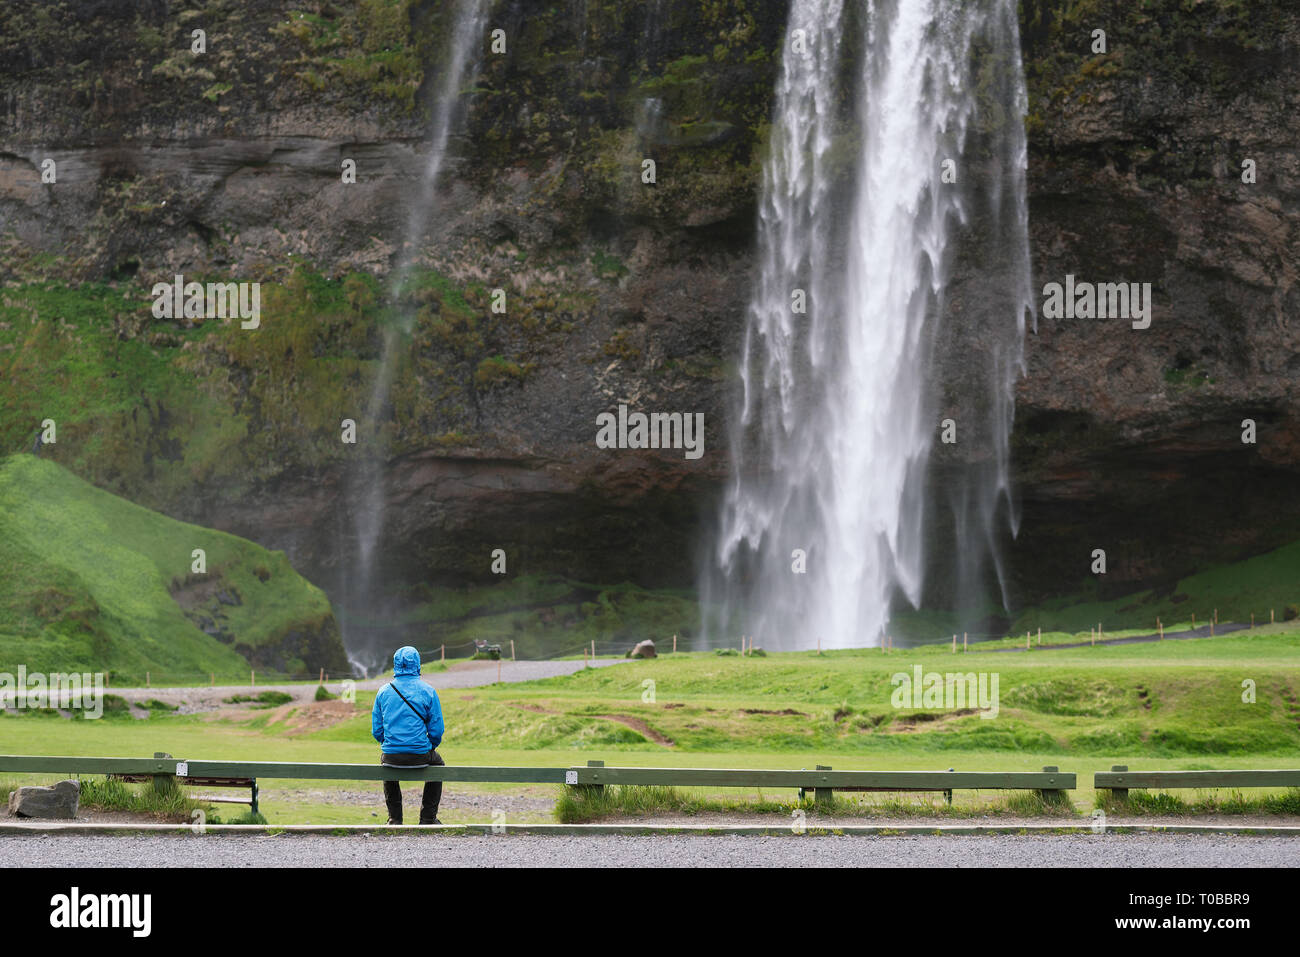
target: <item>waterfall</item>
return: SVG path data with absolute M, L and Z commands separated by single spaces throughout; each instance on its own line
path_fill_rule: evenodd
M 918 607 L 926 585 L 926 536 L 946 509 L 957 550 L 949 592 L 974 606 L 990 564 L 1006 599 L 998 541 L 1014 520 L 1008 475 L 1013 385 L 1023 366 L 1022 345 L 1030 299 L 1023 117 L 1026 107 L 1015 0 L 900 0 L 854 4 L 838 0 L 794 0 L 790 14 L 759 206 L 758 267 L 740 357 L 740 388 L 731 423 L 732 476 L 724 494 L 716 542 L 702 581 L 706 635 L 716 643 L 751 633 L 768 648 L 865 646 L 878 643 L 900 598 Z M 931 452 L 940 430 L 940 408 L 955 420 L 962 459 L 940 509 L 931 505 Z M 985 278 L 958 308 L 947 294 L 957 251 Z M 946 382 L 935 382 L 936 352 L 950 359 L 958 342 L 959 373 Z
M 347 485 L 348 500 L 352 508 L 353 528 L 348 551 L 354 556 L 350 565 L 341 569 L 343 614 L 339 615 L 344 641 L 353 664 L 363 670 L 383 663 L 389 651 L 380 627 L 391 619 L 391 609 L 386 607 L 376 582 L 377 556 L 386 521 L 388 446 L 383 433 L 396 365 L 412 329 L 414 312 L 402 305 L 402 289 L 417 255 L 421 237 L 436 206 L 438 178 L 445 164 L 449 139 L 462 114 L 461 91 L 477 70 L 490 0 L 459 0 L 452 16 L 452 28 L 446 40 L 441 72 L 434 82 L 425 163 L 416 196 L 408 208 L 404 240 L 388 282 L 388 299 L 396 307 L 397 321 L 383 330 L 380 356 L 364 418 L 358 421 L 358 430 L 366 433 L 368 441 L 358 449 L 364 456 L 350 474 Z

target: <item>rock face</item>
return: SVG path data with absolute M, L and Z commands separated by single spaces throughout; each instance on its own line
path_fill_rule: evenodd
M 80 783 L 76 780 L 64 780 L 52 786 L 27 786 L 17 788 L 9 794 L 8 809 L 10 814 L 23 818 L 60 819 L 75 819 L 79 805 Z
M 421 262 L 450 284 L 428 293 L 393 398 L 384 581 L 463 580 L 486 562 L 484 546 L 507 548 L 517 569 L 556 569 L 587 580 L 689 585 L 727 463 L 727 398 L 753 273 L 754 205 L 788 4 L 752 0 L 558 3 L 507 0 L 494 6 L 491 26 L 506 30 L 509 54 L 483 57 L 438 214 L 425 224 Z M 1108 550 L 1110 591 L 1169 582 L 1210 558 L 1263 550 L 1300 536 L 1300 500 L 1290 492 L 1300 474 L 1300 119 L 1300 14 L 1286 0 L 1146 4 L 1025 0 L 1021 27 L 1030 98 L 1031 235 L 1034 281 L 1151 282 L 1155 306 L 1148 330 L 1117 320 L 1041 319 L 1027 341 L 1013 444 L 1021 533 L 1008 553 L 1018 601 L 1073 587 L 1086 577 L 1092 548 Z M 423 163 L 423 107 L 438 67 L 445 4 L 323 3 L 311 18 L 281 0 L 204 9 L 134 0 L 52 4 L 18 1 L 0 13 L 0 241 L 8 251 L 0 278 L 24 279 L 55 255 L 58 275 L 150 285 L 178 272 L 286 282 L 295 256 L 328 280 L 391 270 Z M 307 576 L 330 589 L 351 531 L 348 449 L 332 439 L 377 350 L 376 331 L 359 320 L 277 343 L 274 360 L 215 338 L 185 344 L 186 329 L 165 334 L 158 346 L 227 402 L 242 437 L 204 465 L 179 465 L 224 428 L 182 416 L 156 395 L 140 400 L 142 439 L 75 466 L 142 503 L 285 550 Z M 595 416 L 625 403 L 646 410 L 705 412 L 706 455 L 689 461 L 678 452 L 613 453 L 595 447 Z M 482 316 L 492 287 L 508 290 L 509 322 L 456 332 L 454 308 Z M 958 328 L 937 357 L 936 381 L 961 376 L 962 349 L 978 348 L 978 330 Z M 935 495 L 975 449 L 936 458 Z M 953 301 L 977 298 L 976 275 L 958 262 Z M 203 19 L 208 53 L 190 54 L 190 28 Z M 127 339 L 161 334 L 131 319 L 118 332 Z M 339 372 L 311 380 L 310 363 L 337 359 Z M 658 183 L 640 183 L 642 159 L 656 159 Z M 357 160 L 357 184 L 340 183 L 344 158 Z M 40 181 L 46 158 L 57 161 L 57 186 Z M 1258 442 L 1242 443 L 1243 419 L 1256 422 Z M 1106 29 L 1107 52 L 1092 52 L 1094 28 Z M 324 382 L 344 391 L 336 406 L 323 397 Z

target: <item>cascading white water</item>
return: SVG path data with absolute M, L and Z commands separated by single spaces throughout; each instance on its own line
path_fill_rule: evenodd
M 958 415 L 968 441 L 983 448 L 949 492 L 958 541 L 981 552 L 996 541 L 996 517 L 1009 507 L 1008 446 L 1014 379 L 1021 366 L 1026 310 L 1030 307 L 1023 121 L 1026 102 L 1020 61 L 1015 0 L 901 0 L 847 5 L 845 0 L 793 0 L 759 207 L 759 275 L 749 309 L 741 360 L 741 394 L 732 427 L 733 476 L 726 493 L 714 559 L 702 583 L 707 635 L 717 642 L 750 632 L 770 648 L 875 645 L 884 631 L 896 592 L 918 606 L 924 583 L 927 467 L 939 424 L 934 412 L 946 389 L 930 380 L 958 229 L 978 221 L 999 279 L 985 294 L 996 299 L 994 321 L 976 335 Z M 988 214 L 977 218 L 961 182 L 979 179 Z M 975 581 L 981 560 L 973 557 L 954 577 Z M 980 156 L 964 156 L 973 125 L 979 127 Z M 806 573 L 797 573 L 798 549 L 806 555 Z
M 388 283 L 389 301 L 399 305 L 397 323 L 384 329 L 380 358 L 364 418 L 358 424 L 370 440 L 364 445 L 365 457 L 349 481 L 354 523 L 355 566 L 343 569 L 343 638 L 354 666 L 364 667 L 384 659 L 371 648 L 379 638 L 371 636 L 386 614 L 375 588 L 376 552 L 385 526 L 387 494 L 387 445 L 384 440 L 383 421 L 401 348 L 409 335 L 414 318 L 412 310 L 400 308 L 401 290 L 417 254 L 419 243 L 437 201 L 436 184 L 445 164 L 449 140 L 462 112 L 461 92 L 476 69 L 483 42 L 490 0 L 458 0 L 432 100 L 426 158 L 417 195 L 409 207 L 403 244 Z

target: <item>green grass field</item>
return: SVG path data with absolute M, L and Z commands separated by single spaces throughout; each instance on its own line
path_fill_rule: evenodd
M 145 679 L 145 671 L 248 676 L 248 653 L 271 651 L 294 632 L 318 634 L 321 650 L 339 666 L 347 663 L 326 595 L 295 572 L 282 552 L 273 552 L 232 535 L 175 521 L 94 487 L 54 463 L 26 454 L 0 459 L 0 671 L 14 672 L 21 663 L 31 672 L 105 671 L 120 683 Z M 286 672 L 307 670 L 294 638 L 280 654 Z M 227 643 L 203 631 L 186 611 L 216 624 L 228 637 Z M 191 574 L 194 549 L 205 551 L 206 573 Z
M 630 766 L 805 768 L 824 763 L 838 769 L 957 770 L 1037 770 L 1048 764 L 1079 775 L 1073 805 L 1081 813 L 1093 807 L 1092 773 L 1118 763 L 1145 770 L 1295 767 L 1300 755 L 1300 632 L 1279 627 L 1224 637 L 1015 654 L 939 649 L 778 654 L 749 658 L 694 654 L 634 662 L 541 681 L 441 692 L 448 733 L 440 752 L 449 763 L 569 767 L 594 759 Z M 253 711 L 225 717 L 152 712 L 147 721 L 115 716 L 94 722 L 31 714 L 0 717 L 0 753 L 150 755 L 157 750 L 188 758 L 372 763 L 378 752 L 369 734 L 370 694 L 360 694 L 354 715 L 318 731 L 295 731 L 293 708 Z M 377 786 L 268 781 L 263 810 L 271 822 L 363 823 L 381 808 Z M 925 672 L 998 675 L 998 713 L 994 719 L 941 706 L 892 708 L 893 676 L 918 666 Z M 788 806 L 795 794 L 706 788 L 691 801 L 747 801 Z M 461 791 L 555 799 L 559 788 L 514 785 L 448 786 Z M 1001 813 L 1006 795 L 957 792 L 958 809 L 970 813 Z M 375 793 L 374 806 L 330 802 L 331 794 L 369 790 Z M 904 798 L 922 814 L 940 813 L 930 795 Z M 549 809 L 520 812 L 516 821 L 549 819 Z M 465 812 L 443 820 L 484 820 L 486 812 Z M 1243 681 L 1254 682 L 1254 703 L 1243 701 Z

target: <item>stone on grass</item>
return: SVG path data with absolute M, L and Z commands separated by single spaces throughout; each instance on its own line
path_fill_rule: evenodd
M 26 786 L 17 788 L 10 793 L 8 807 L 9 813 L 19 817 L 53 819 L 75 819 L 79 806 L 79 780 L 64 780 L 52 786 Z
M 647 639 L 640 642 L 627 654 L 632 658 L 652 658 L 657 657 L 655 646 L 652 640 Z

